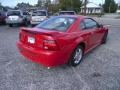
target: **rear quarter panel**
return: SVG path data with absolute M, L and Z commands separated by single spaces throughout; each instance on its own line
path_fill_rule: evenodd
M 78 24 L 79 26 L 78 21 L 77 21 L 69 28 L 70 29 L 66 31 L 68 32 L 62 32 L 58 35 L 55 36 L 57 37 L 54 37 L 56 40 L 59 47 L 59 49 L 61 53 L 62 55 L 63 53 L 63 58 L 64 60 L 68 60 L 75 49 L 80 43 L 84 43 L 87 44 L 88 43 L 86 38 L 84 37 L 87 37 L 83 35 L 80 31 L 80 30 L 77 29 Z

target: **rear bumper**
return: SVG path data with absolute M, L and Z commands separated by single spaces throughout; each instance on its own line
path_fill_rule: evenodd
M 43 21 L 31 21 L 31 23 L 30 21 L 31 25 L 36 25 L 42 22 Z
M 20 42 L 17 42 L 17 46 L 21 54 L 25 57 L 36 63 L 41 64 L 46 67 L 53 67 L 67 63 L 66 62 L 66 61 L 63 57 L 62 59 L 62 54 L 58 51 L 51 51 L 39 50 L 35 50 L 35 49 L 24 45 Z M 64 57 L 66 56 L 64 55 L 63 55 Z
M 21 20 L 6 20 L 6 23 L 9 24 L 22 24 L 24 22 Z

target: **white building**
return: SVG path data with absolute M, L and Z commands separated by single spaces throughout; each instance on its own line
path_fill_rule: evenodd
M 88 3 L 86 6 L 86 14 L 97 14 L 102 13 L 102 7 L 96 4 L 92 3 Z M 84 13 L 85 8 L 83 7 L 85 6 L 81 7 L 81 13 Z
M 59 4 L 59 0 L 51 0 L 51 4 Z

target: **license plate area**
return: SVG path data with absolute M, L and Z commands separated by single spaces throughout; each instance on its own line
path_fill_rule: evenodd
M 28 43 L 33 44 L 35 44 L 35 38 L 30 36 L 28 36 Z

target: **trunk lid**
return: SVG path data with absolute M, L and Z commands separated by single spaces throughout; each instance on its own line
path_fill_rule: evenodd
M 56 31 L 52 31 L 46 30 L 35 28 L 21 28 L 21 31 L 19 37 L 21 42 L 26 45 L 30 47 L 33 47 L 37 49 L 44 49 L 43 46 L 44 48 L 44 44 L 43 44 L 46 39 L 49 43 L 50 42 L 52 41 L 53 44 L 54 42 L 55 46 L 54 44 L 55 50 L 56 48 L 55 44 L 56 46 L 56 36 L 59 35 L 60 32 Z
M 31 17 L 32 21 L 42 21 L 46 19 L 48 17 L 44 16 L 33 16 Z

